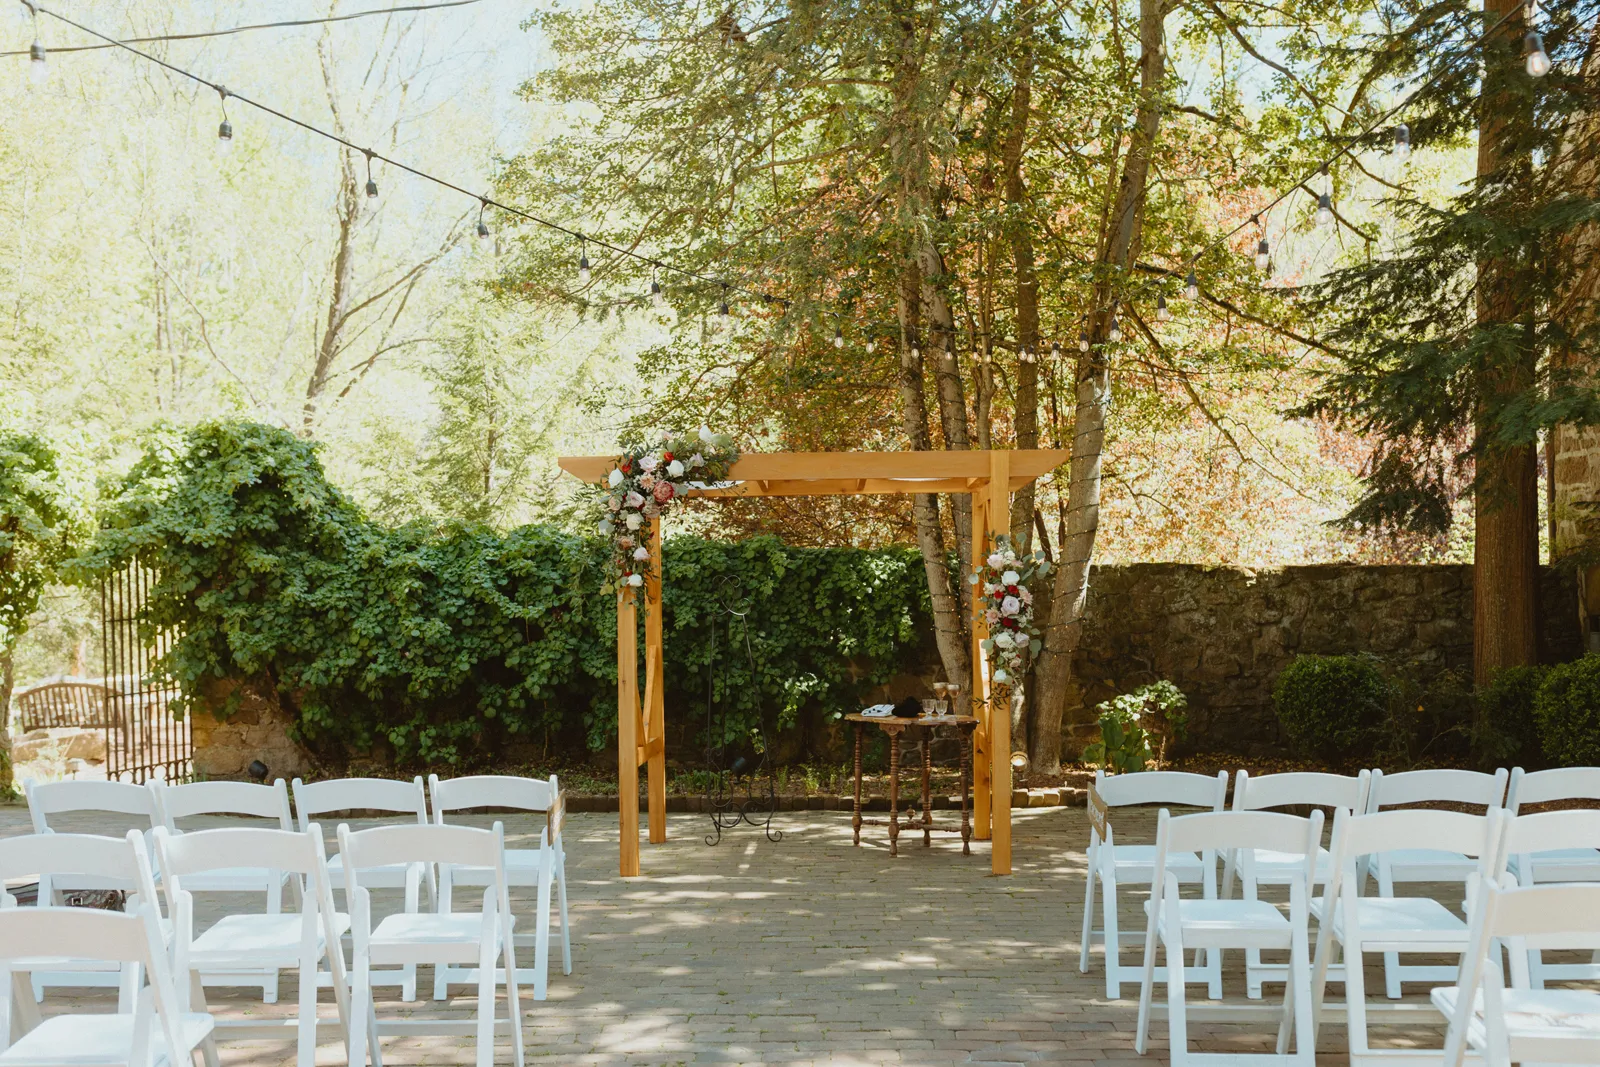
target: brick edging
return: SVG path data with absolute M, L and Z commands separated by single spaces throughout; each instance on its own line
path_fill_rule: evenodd
M 1014 790 L 1011 803 L 1014 809 L 1062 806 L 1085 806 L 1086 792 L 1073 786 L 1048 789 Z M 853 796 L 840 796 L 778 796 L 778 811 L 853 811 Z M 619 805 L 617 796 L 572 796 L 567 799 L 568 812 L 618 812 Z M 667 813 L 704 813 L 709 809 L 704 796 L 670 796 L 666 798 Z M 937 795 L 933 799 L 934 810 L 951 810 L 960 808 L 956 797 Z M 888 800 L 882 796 L 863 800 L 863 810 L 888 811 Z M 914 795 L 902 796 L 902 805 L 917 800 Z M 640 811 L 646 810 L 646 799 L 641 796 Z

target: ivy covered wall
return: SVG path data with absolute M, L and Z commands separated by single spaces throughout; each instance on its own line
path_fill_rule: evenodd
M 205 424 L 153 447 L 107 497 L 100 532 L 72 569 L 86 581 L 137 558 L 160 573 L 146 623 L 182 634 L 162 667 L 179 683 L 187 707 L 205 707 L 223 721 L 236 710 L 236 697 L 211 708 L 206 695 L 241 690 L 217 683 L 235 679 L 276 695 L 300 739 L 326 761 L 373 755 L 403 766 L 492 762 L 510 745 L 533 743 L 550 752 L 615 751 L 615 599 L 600 592 L 604 545 L 538 525 L 500 532 L 472 525 L 390 527 L 373 522 L 327 481 L 313 446 L 286 431 L 253 423 Z M 664 615 L 668 706 L 698 710 L 674 717 L 677 745 L 703 745 L 707 672 L 715 647 L 714 696 L 729 734 L 746 735 L 762 713 L 792 747 L 805 745 L 802 711 L 844 707 L 918 655 L 927 628 L 926 582 L 915 550 L 796 549 L 765 537 L 730 543 L 673 537 L 664 551 Z M 752 658 L 729 645 L 744 634 L 726 608 L 747 611 Z

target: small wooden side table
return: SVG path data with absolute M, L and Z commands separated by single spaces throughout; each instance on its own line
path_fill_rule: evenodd
M 923 834 L 925 847 L 931 847 L 931 832 L 959 833 L 962 838 L 964 855 L 970 855 L 971 832 L 969 794 L 972 776 L 972 737 L 979 720 L 971 716 L 924 716 L 916 718 L 851 714 L 843 717 L 854 725 L 854 793 L 853 828 L 854 844 L 859 846 L 862 825 L 887 825 L 889 832 L 890 856 L 898 856 L 898 837 L 902 829 Z M 941 726 L 956 727 L 960 742 L 960 801 L 961 821 L 959 826 L 933 823 L 931 811 L 931 743 L 934 729 Z M 890 812 L 887 820 L 862 817 L 862 751 L 864 730 L 867 724 L 875 725 L 888 735 L 890 748 L 889 791 Z M 901 733 L 915 729 L 922 758 L 921 798 L 922 802 L 922 821 L 909 820 L 902 823 L 898 812 Z

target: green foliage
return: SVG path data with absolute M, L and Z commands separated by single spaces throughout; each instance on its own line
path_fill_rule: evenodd
M 53 577 L 56 565 L 66 556 L 72 536 L 71 514 L 62 490 L 56 453 L 39 437 L 0 428 L 0 654 L 9 654 L 27 627 L 29 617 L 37 608 L 42 590 Z
M 1118 774 L 1143 770 L 1152 760 L 1159 764 L 1163 762 L 1170 743 L 1181 740 L 1187 732 L 1187 698 L 1171 681 L 1162 680 L 1098 704 L 1101 741 L 1085 747 L 1082 758 L 1085 763 L 1101 766 Z
M 1297 656 L 1279 675 L 1272 690 L 1276 712 L 1294 748 L 1307 756 L 1340 762 L 1372 753 L 1387 715 L 1390 687 L 1374 658 L 1364 655 L 1336 656 Z
M 1600 654 L 1589 653 L 1577 660 L 1551 667 L 1538 688 L 1533 705 L 1533 717 L 1545 757 L 1557 766 L 1588 765 L 1600 764 Z
M 1488 684 L 1476 691 L 1476 716 L 1472 746 L 1477 759 L 1486 766 L 1536 763 L 1539 755 L 1539 736 L 1534 717 L 1534 705 L 1538 691 L 1547 673 L 1547 668 L 1533 665 L 1502 668 L 1493 674 Z
M 615 598 L 600 593 L 606 546 L 538 525 L 499 534 L 475 524 L 384 526 L 372 522 L 325 480 L 314 446 L 286 431 L 250 423 L 208 423 L 150 449 L 106 504 L 103 530 L 73 569 L 85 581 L 137 558 L 160 575 L 144 624 L 180 634 L 161 668 L 181 686 L 184 708 L 194 708 L 218 679 L 263 679 L 275 686 L 305 739 L 335 757 L 380 747 L 401 763 L 470 762 L 488 756 L 507 740 L 541 738 L 599 750 L 615 738 Z M 919 558 L 911 551 L 798 550 L 763 537 L 732 545 L 678 537 L 665 550 L 664 617 L 668 704 L 687 709 L 702 701 L 710 663 L 729 732 L 747 733 L 759 708 L 789 724 L 803 703 L 853 701 L 858 687 L 885 680 L 914 641 L 927 602 Z M 715 665 L 709 652 L 710 627 L 728 625 L 722 605 L 731 596 L 748 603 L 755 670 L 721 635 Z

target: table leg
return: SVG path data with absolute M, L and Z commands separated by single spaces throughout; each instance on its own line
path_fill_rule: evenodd
M 924 727 L 921 731 L 922 783 L 923 831 L 925 848 L 931 847 L 931 833 L 929 828 L 932 824 L 931 809 L 931 727 Z
M 854 793 L 853 816 L 853 844 L 859 846 L 862 821 L 862 761 L 863 723 L 854 723 L 855 730 L 854 747 Z
M 898 818 L 898 790 L 899 756 L 898 731 L 889 731 L 890 753 L 889 788 L 890 811 L 889 830 L 891 858 L 897 856 L 897 842 L 899 829 Z
M 961 832 L 964 855 L 970 855 L 970 831 L 968 793 L 971 774 L 972 729 L 959 729 L 961 747 L 960 792 L 961 820 Z

